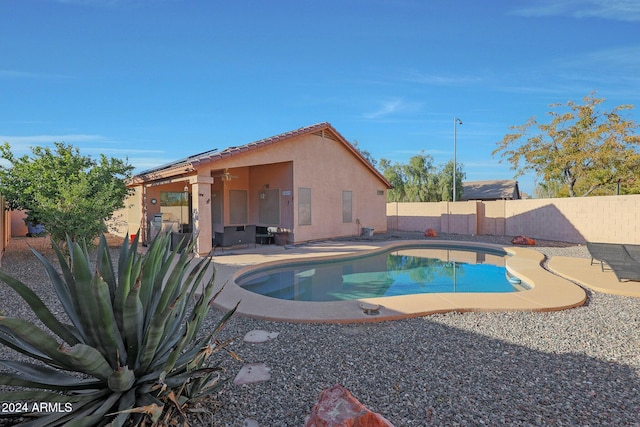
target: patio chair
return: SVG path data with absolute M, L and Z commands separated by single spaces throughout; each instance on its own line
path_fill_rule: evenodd
M 587 242 L 587 247 L 592 257 L 591 264 L 593 264 L 595 260 L 600 261 L 601 269 L 604 272 L 604 262 L 614 273 L 619 281 L 626 280 L 640 281 L 640 262 L 632 257 L 623 244 L 599 243 Z
M 632 258 L 636 261 L 640 263 L 640 245 L 634 244 L 625 244 L 624 246 L 627 251 Z

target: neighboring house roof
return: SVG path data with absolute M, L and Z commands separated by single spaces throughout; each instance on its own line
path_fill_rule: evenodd
M 391 184 L 375 167 L 334 128 L 328 122 L 323 122 L 317 124 L 301 128 L 274 136 L 239 146 L 234 146 L 219 150 L 215 149 L 201 153 L 170 163 L 144 171 L 133 177 L 132 183 L 134 184 L 177 175 L 183 174 L 194 171 L 196 167 L 223 159 L 227 157 L 246 152 L 306 134 L 316 134 L 336 141 L 343 144 L 346 148 L 354 154 L 358 160 L 362 162 L 381 180 L 391 189 Z
M 516 199 L 520 199 L 520 194 L 517 180 L 489 180 L 485 181 L 481 181 L 463 182 L 463 193 L 462 200 L 500 200 L 505 199 L 509 200 Z

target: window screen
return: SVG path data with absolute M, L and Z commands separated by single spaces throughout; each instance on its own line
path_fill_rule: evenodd
M 280 194 L 279 189 L 268 189 L 259 191 L 258 203 L 259 213 L 259 223 L 263 225 L 280 225 Z
M 247 205 L 247 190 L 230 190 L 229 193 L 230 222 L 232 224 L 246 224 L 248 215 L 247 214 L 248 210 Z
M 352 221 L 352 191 L 342 191 L 342 204 L 343 222 L 347 223 Z
M 298 225 L 311 225 L 311 188 L 298 188 Z

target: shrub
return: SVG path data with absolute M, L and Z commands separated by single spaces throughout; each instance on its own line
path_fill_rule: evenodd
M 16 387 L 0 393 L 0 402 L 58 402 L 63 406 L 60 412 L 41 413 L 27 406 L 28 414 L 17 414 L 37 417 L 24 424 L 36 426 L 79 426 L 108 425 L 119 426 L 159 421 L 183 412 L 186 405 L 211 394 L 222 386 L 219 365 L 208 366 L 208 357 L 226 344 L 217 342 L 215 336 L 236 309 L 229 311 L 211 332 L 197 336 L 214 299 L 213 282 L 215 274 L 205 283 L 206 270 L 213 268 L 210 257 L 195 261 L 190 254 L 191 247 L 171 251 L 169 235 L 164 233 L 154 240 L 144 256 L 137 253 L 138 239 L 129 244 L 127 235 L 120 250 L 116 272 L 104 236 L 100 239 L 93 271 L 86 245 L 68 240 L 69 259 L 54 242 L 54 248 L 61 267 L 61 274 L 40 253 L 34 253 L 46 270 L 70 324 L 62 323 L 27 285 L 0 271 L 0 278 L 20 295 L 50 332 L 22 319 L 0 316 L 0 342 L 41 363 L 7 360 L 0 360 L 0 366 L 9 371 L 0 375 L 0 385 Z
M 125 201 L 132 191 L 125 186 L 134 168 L 125 161 L 101 155 L 98 160 L 81 154 L 79 149 L 70 145 L 56 142 L 53 147 L 31 147 L 32 154 L 18 157 L 13 154 L 8 143 L 0 145 L 0 187 L 8 209 L 26 211 L 26 220 L 35 224 L 42 224 L 55 242 L 63 246 L 66 235 L 73 240 L 91 242 L 107 230 L 106 222 L 112 219 L 114 212 L 125 207 Z

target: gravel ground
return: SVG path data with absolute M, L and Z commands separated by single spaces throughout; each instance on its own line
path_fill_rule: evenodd
M 233 317 L 220 335 L 220 339 L 233 338 L 231 347 L 244 361 L 239 363 L 224 353 L 217 354 L 231 380 L 245 363 L 265 363 L 271 370 L 271 381 L 239 386 L 229 382 L 220 393 L 201 405 L 199 415 L 192 418 L 192 425 L 233 426 L 251 425 L 249 420 L 255 420 L 259 426 L 302 426 L 322 390 L 340 383 L 373 411 L 381 413 L 396 426 L 554 425 L 567 426 L 640 426 L 640 299 L 589 292 L 588 303 L 583 307 L 551 313 L 451 313 L 404 320 L 367 324 L 294 324 Z M 3 260 L 2 269 L 33 285 L 35 292 L 48 298 L 52 296 L 51 288 L 34 258 L 24 253 L 21 242 L 14 239 Z M 539 241 L 536 248 L 548 256 L 559 255 L 589 257 L 584 245 Z M 30 315 L 7 286 L 0 288 L 4 312 L 25 317 Z M 277 338 L 262 344 L 246 344 L 242 339 L 247 332 L 257 329 L 280 333 Z M 446 236 L 442 239 L 473 240 L 506 244 L 511 239 L 485 236 Z M 392 232 L 386 235 L 376 235 L 375 239 L 395 239 L 420 237 L 416 234 Z M 222 314 L 212 311 L 206 326 L 212 327 Z

